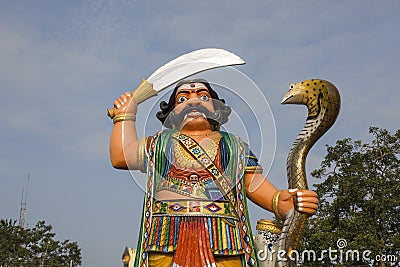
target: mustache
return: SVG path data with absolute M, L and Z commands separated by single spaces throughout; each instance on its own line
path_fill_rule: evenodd
M 185 117 L 189 113 L 194 111 L 202 113 L 207 120 L 211 123 L 215 122 L 221 124 L 226 123 L 231 112 L 231 108 L 224 103 L 220 101 L 213 101 L 213 105 L 216 112 L 212 112 L 205 107 L 201 105 L 195 106 L 186 106 L 181 112 L 177 114 L 172 110 L 165 119 L 164 125 L 169 128 L 173 127 L 177 127 L 184 121 Z
M 203 106 L 199 105 L 200 106 L 186 106 L 182 111 L 177 114 L 173 111 L 169 114 L 166 120 L 170 122 L 174 125 L 179 125 L 185 118 L 189 113 L 194 111 L 198 112 L 203 113 L 206 119 L 211 119 L 216 118 L 216 114 L 212 112 Z

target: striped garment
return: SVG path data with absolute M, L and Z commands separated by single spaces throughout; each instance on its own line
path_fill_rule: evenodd
M 157 201 L 154 197 L 156 192 L 156 186 L 166 178 L 172 163 L 167 160 L 171 158 L 171 138 L 175 131 L 171 130 L 164 130 L 150 138 L 144 166 L 147 171 L 148 179 L 143 211 L 141 227 L 134 267 L 148 267 L 148 251 L 170 253 L 174 253 L 174 266 L 214 266 L 214 255 L 241 255 L 242 266 L 249 267 L 257 266 L 252 235 L 247 208 L 246 193 L 243 177 L 246 170 L 257 171 L 262 168 L 258 165 L 257 160 L 248 147 L 240 138 L 221 131 L 222 139 L 219 145 L 221 166 L 233 186 L 232 193 L 235 198 L 235 210 L 237 219 L 207 216 L 163 216 L 153 213 L 154 206 Z

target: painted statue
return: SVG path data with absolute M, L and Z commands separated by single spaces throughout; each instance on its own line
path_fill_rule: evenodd
M 140 233 L 135 262 L 135 266 L 253 266 L 257 266 L 256 250 L 250 225 L 247 204 L 247 198 L 266 210 L 274 213 L 276 217 L 284 219 L 295 207 L 296 212 L 309 216 L 316 213 L 318 202 L 316 193 L 307 189 L 294 189 L 279 190 L 266 178 L 256 156 L 240 137 L 219 130 L 221 125 L 228 121 L 231 109 L 205 79 L 177 81 L 169 100 L 161 102 L 157 117 L 166 129 L 148 137 L 138 138 L 135 123 L 139 99 L 138 94 L 127 92 L 116 99 L 112 115 L 114 123 L 110 143 L 110 157 L 113 166 L 118 169 L 138 170 L 147 173 L 147 186 L 145 195 Z M 145 80 L 138 89 L 147 85 Z
M 325 80 L 317 79 L 310 79 L 294 84 L 290 84 L 290 89 L 285 95 L 281 103 L 284 104 L 295 104 L 304 105 L 308 108 L 308 113 L 305 125 L 295 140 L 292 146 L 287 159 L 287 175 L 289 188 L 308 189 L 305 167 L 306 158 L 311 148 L 332 126 L 335 122 L 339 114 L 341 103 L 340 94 L 336 87 L 331 83 Z M 296 266 L 296 259 L 295 255 L 290 255 L 291 251 L 296 250 L 308 215 L 297 210 L 291 210 L 285 217 L 284 225 L 283 225 L 279 241 L 276 247 L 276 251 L 286 251 L 286 256 L 276 260 L 276 267 Z

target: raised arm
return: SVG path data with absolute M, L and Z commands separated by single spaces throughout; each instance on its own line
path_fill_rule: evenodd
M 110 142 L 110 159 L 113 167 L 119 169 L 138 169 L 138 143 L 139 143 L 137 135 L 135 122 L 137 110 L 137 104 L 131 93 L 127 92 L 114 101 L 115 112 L 114 123 L 111 135 Z

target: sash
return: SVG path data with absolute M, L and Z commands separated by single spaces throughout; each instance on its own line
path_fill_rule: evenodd
M 177 140 L 193 158 L 197 160 L 210 174 L 215 184 L 222 193 L 227 196 L 230 203 L 232 207 L 233 207 L 237 207 L 236 198 L 232 191 L 233 187 L 228 177 L 226 177 L 220 169 L 214 164 L 212 159 L 209 156 L 204 150 L 195 140 L 188 136 L 183 134 L 179 134 L 178 138 L 172 137 Z M 236 209 L 234 208 L 233 211 L 238 216 Z
M 147 171 L 148 179 L 146 192 L 144 200 L 142 219 L 134 267 L 148 267 L 148 254 L 147 249 L 149 241 L 151 223 L 153 215 L 153 187 L 157 175 L 161 175 L 157 172 L 164 170 L 162 160 L 166 157 L 165 152 L 167 148 L 168 141 L 172 139 L 174 131 L 160 132 L 153 136 L 150 143 L 150 148 L 148 154 Z M 247 150 L 245 145 L 240 139 L 233 137 L 232 142 L 228 142 L 228 150 L 238 154 L 229 162 L 228 172 L 233 171 L 230 175 L 236 179 L 233 187 L 237 190 L 228 190 L 232 187 L 226 187 L 228 192 L 233 191 L 237 194 L 237 201 L 233 201 L 237 204 L 235 212 L 239 214 L 239 223 L 238 228 L 240 232 L 240 236 L 244 243 L 244 250 L 245 254 L 242 258 L 242 266 L 251 267 L 257 266 L 257 264 L 253 241 L 246 200 L 246 192 L 244 188 L 244 182 L 239 180 L 243 170 L 243 159 Z M 220 177 L 216 177 L 215 175 L 211 175 L 216 182 L 216 186 L 218 187 L 217 183 L 221 184 L 221 188 L 223 182 Z M 213 162 L 210 158 L 208 162 L 204 162 L 204 167 L 209 170 L 207 167 Z M 231 136 L 224 132 L 220 132 L 224 139 Z M 225 178 L 226 185 L 233 183 Z M 214 168 L 219 172 L 219 176 L 223 176 L 221 170 Z M 222 194 L 227 190 L 221 190 Z M 185 139 L 184 135 L 180 138 Z M 210 171 L 213 169 L 211 164 Z M 189 142 L 191 139 L 186 138 Z M 229 201 L 233 198 L 229 197 Z M 195 160 L 198 157 L 194 156 Z M 231 195 L 228 193 L 227 196 Z

